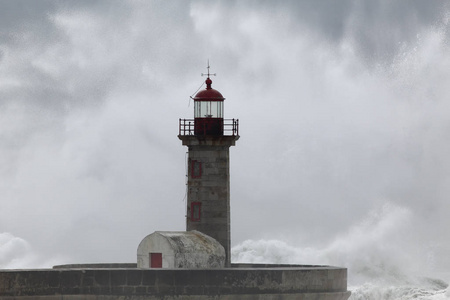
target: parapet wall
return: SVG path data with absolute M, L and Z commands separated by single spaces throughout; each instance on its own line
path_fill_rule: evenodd
M 31 300 L 58 299 L 117 300 L 190 299 L 266 299 L 343 300 L 348 299 L 351 292 L 347 292 L 347 272 L 346 268 L 326 267 L 262 267 L 253 267 L 242 268 L 208 269 L 137 269 L 133 268 L 71 269 L 21 270 L 6 270 L 0 271 L 0 300 L 26 299 Z

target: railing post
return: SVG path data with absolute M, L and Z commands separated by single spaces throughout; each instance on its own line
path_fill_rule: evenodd
M 235 120 L 233 117 L 232 122 L 232 135 L 235 136 L 235 130 L 236 132 L 235 125 Z

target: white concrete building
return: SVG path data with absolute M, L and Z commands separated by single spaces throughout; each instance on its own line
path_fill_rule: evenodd
M 216 240 L 200 232 L 194 230 L 185 232 L 173 232 L 157 231 L 145 237 L 138 246 L 137 253 L 137 268 L 223 268 L 225 265 L 226 256 L 224 247 Z

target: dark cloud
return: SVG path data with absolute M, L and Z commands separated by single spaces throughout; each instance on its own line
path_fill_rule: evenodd
M 48 14 L 54 12 L 57 7 L 57 1 L 44 0 L 42 1 L 33 1 L 19 0 L 15 1 L 3 0 L 0 3 L 2 9 L 0 13 L 1 18 L 0 21 L 2 32 L 13 31 L 23 28 L 27 25 L 35 25 L 35 27 L 42 27 L 47 22 Z
M 418 221 L 411 230 L 417 230 L 417 241 L 434 240 L 438 234 L 431 227 L 447 228 L 448 162 L 448 73 L 449 61 L 445 15 L 448 9 L 442 2 L 339 1 L 233 1 L 212 2 L 208 1 L 52 1 L 44 2 L 2 1 L 0 5 L 0 174 L 1 178 L 0 193 L 5 200 L 0 213 L 2 230 L 28 241 L 35 251 L 51 256 L 64 255 L 66 262 L 89 261 L 132 261 L 140 239 L 154 230 L 184 230 L 185 150 L 176 136 L 178 118 L 193 116 L 188 97 L 200 86 L 208 57 L 216 74 L 213 85 L 225 95 L 225 117 L 240 118 L 242 137 L 231 151 L 233 243 L 237 244 L 247 239 L 282 237 L 299 244 L 326 245 L 388 201 L 402 212 L 403 206 Z M 439 235 L 448 236 L 447 230 L 441 229 Z
M 250 15 L 255 11 L 270 11 L 271 15 L 265 20 L 274 24 L 289 21 L 289 30 L 300 35 L 308 35 L 312 33 L 320 40 L 324 40 L 333 44 L 342 44 L 350 39 L 361 57 L 370 65 L 385 64 L 390 64 L 396 56 L 407 48 L 415 47 L 418 42 L 418 37 L 431 27 L 448 27 L 445 13 L 448 9 L 448 4 L 443 1 L 390 1 L 386 0 L 374 1 L 356 1 L 352 0 L 336 1 L 329 0 L 323 1 L 292 1 L 279 2 L 269 1 L 233 1 L 235 11 Z M 222 6 L 229 10 L 230 3 L 223 1 Z

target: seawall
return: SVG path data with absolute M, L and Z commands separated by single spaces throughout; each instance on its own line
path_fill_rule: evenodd
M 0 300 L 51 300 L 55 299 L 116 300 L 132 300 L 175 299 L 179 300 L 208 299 L 240 299 L 289 300 L 293 299 L 308 300 L 347 300 L 350 294 L 347 290 L 347 270 L 343 268 L 324 266 L 305 266 L 234 264 L 232 268 L 216 269 L 156 269 L 114 268 L 119 265 L 76 265 L 58 266 L 53 269 L 29 270 L 0 270 Z M 97 268 L 89 268 L 85 266 L 97 266 Z

